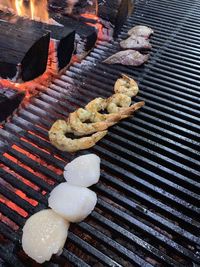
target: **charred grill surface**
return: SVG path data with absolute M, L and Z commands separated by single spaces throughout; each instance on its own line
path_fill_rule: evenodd
M 33 266 L 33 262 L 22 251 L 20 241 L 23 224 L 28 216 L 47 206 L 48 194 L 56 183 L 63 181 L 62 171 L 65 164 L 80 153 L 73 155 L 60 152 L 51 146 L 46 133 L 56 118 L 64 117 L 79 106 L 83 106 L 96 96 L 108 97 L 112 92 L 114 83 L 121 73 L 126 73 L 139 81 L 140 93 L 136 100 L 145 100 L 146 106 L 134 117 L 111 128 L 108 135 L 92 149 L 83 153 L 92 152 L 97 153 L 102 159 L 102 169 L 100 183 L 92 188 L 98 193 L 98 205 L 90 217 L 83 222 L 72 226 L 62 256 L 53 258 L 46 266 L 110 266 L 198 266 L 200 262 L 199 232 L 200 228 L 199 163 L 199 125 L 200 103 L 199 78 L 200 62 L 199 55 L 200 5 L 199 1 L 165 1 L 151 0 L 146 3 L 142 0 L 137 4 L 135 14 L 129 18 L 120 36 L 119 41 L 127 37 L 127 31 L 133 26 L 139 24 L 147 25 L 153 28 L 155 32 L 151 39 L 153 47 L 149 61 L 145 66 L 138 68 L 102 65 L 101 61 L 119 50 L 118 42 L 109 43 L 99 43 L 92 53 L 80 64 L 76 63 L 61 78 L 56 80 L 48 89 L 12 118 L 0 132 L 1 167 L 0 176 L 2 185 L 0 189 L 2 195 L 0 207 L 1 217 L 1 243 L 0 256 L 2 265 L 19 266 Z
M 22 101 L 25 95 L 25 92 L 19 92 L 19 91 L 8 88 L 2 88 L 0 85 L 0 122 L 4 121 L 8 116 L 12 114 L 14 110 L 18 108 L 19 105 Z

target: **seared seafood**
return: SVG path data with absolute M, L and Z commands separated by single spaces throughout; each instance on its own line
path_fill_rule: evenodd
M 138 94 L 139 90 L 137 83 L 131 78 L 126 75 L 122 74 L 122 78 L 118 79 L 115 84 L 114 86 L 114 90 L 116 94 L 117 93 L 123 94 L 127 96 L 132 97 L 136 96 Z
M 147 61 L 148 61 L 149 55 L 147 54 L 142 54 L 139 52 L 135 50 L 124 50 L 126 51 L 121 51 L 109 57 L 105 60 L 103 62 L 107 64 L 120 64 L 129 66 L 139 66 L 143 64 Z
M 109 127 L 113 125 L 119 121 L 119 116 L 112 116 L 114 117 L 103 121 L 96 122 L 92 122 L 93 120 L 94 115 L 90 111 L 80 108 L 74 112 L 70 114 L 69 118 L 69 122 L 71 127 L 73 130 L 75 135 L 80 136 L 91 134 L 97 132 L 106 130 Z
M 106 99 L 99 97 L 100 98 L 96 98 L 88 103 L 85 107 L 85 109 L 93 114 L 93 116 L 92 121 L 94 122 L 98 122 L 106 120 L 106 116 L 105 115 L 107 114 L 102 114 L 98 111 L 104 111 L 107 107 L 107 99 Z
M 138 25 L 134 27 L 128 31 L 128 35 L 133 35 L 145 37 L 147 40 L 150 36 L 150 35 L 154 33 L 154 31 L 149 27 L 141 25 Z
M 138 102 L 134 104 L 129 107 L 125 108 L 119 108 L 121 109 L 120 112 L 122 115 L 125 114 L 127 115 L 128 113 L 129 116 L 133 113 L 139 109 L 146 104 L 145 103 L 144 101 L 139 101 L 141 102 Z M 115 108 L 111 106 L 110 108 L 111 110 L 109 111 L 115 110 Z
M 72 185 L 84 187 L 89 187 L 93 185 L 94 184 L 98 183 L 100 176 L 100 163 L 101 161 L 99 157 L 95 154 L 86 154 L 88 155 L 83 155 L 76 158 L 66 165 L 64 169 L 64 177 L 67 182 Z
M 70 133 L 74 133 L 70 125 L 67 121 L 63 120 L 57 120 L 53 125 L 50 130 L 49 133 L 49 138 L 52 144 L 60 150 L 62 151 L 75 152 L 79 150 L 87 149 L 93 146 L 107 134 L 107 131 L 101 131 L 94 134 L 88 137 L 84 137 L 77 139 L 72 139 L 65 136 L 65 134 Z
M 152 47 L 149 41 L 149 40 L 144 37 L 135 35 L 131 35 L 130 37 L 125 40 L 121 41 L 120 44 L 121 48 L 124 49 L 131 49 L 140 50 L 147 49 L 151 49 Z
M 119 120 L 127 118 L 127 116 L 125 115 L 122 116 L 120 113 L 116 114 L 103 114 L 99 112 L 102 111 L 106 110 L 109 103 L 108 104 L 108 99 L 104 99 L 99 97 L 100 98 L 97 98 L 88 103 L 85 108 L 92 113 L 92 122 L 109 121 L 119 121 Z
M 108 100 L 107 111 L 110 113 L 118 113 L 120 112 L 131 105 L 131 97 L 128 96 L 124 94 L 117 93 L 117 94 L 112 95 Z
M 136 96 L 139 90 L 137 83 L 129 77 L 123 74 L 121 78 L 116 81 L 114 88 L 115 94 L 110 97 L 106 99 L 100 97 L 93 100 L 87 104 L 85 108 L 80 108 L 70 114 L 67 120 L 59 120 L 54 123 L 49 132 L 49 138 L 52 144 L 60 150 L 63 151 L 73 152 L 84 149 L 87 149 L 93 146 L 101 139 L 107 134 L 107 129 L 123 119 L 130 117 L 132 113 L 133 113 L 144 105 L 144 101 L 139 102 L 131 105 L 131 97 Z M 82 138 L 72 139 L 66 136 L 66 134 L 73 134 Z M 99 112 L 105 110 L 107 113 L 104 114 Z
M 45 210 L 41 210 L 30 217 L 26 222 L 23 228 L 22 242 L 22 246 L 25 253 L 30 257 L 40 264 L 45 262 L 49 260 L 53 254 L 57 254 L 61 253 L 68 235 L 68 229 L 70 224 L 63 218 L 53 211 L 49 209 Z M 12 266 L 16 266 L 13 263 Z M 36 264 L 31 264 L 32 266 Z
M 97 202 L 97 197 L 96 193 L 89 189 L 81 186 L 72 185 L 68 182 L 64 182 L 55 187 L 51 192 L 49 197 L 48 202 L 49 207 L 59 215 L 65 219 L 70 222 L 79 222 L 85 219 L 94 209 Z

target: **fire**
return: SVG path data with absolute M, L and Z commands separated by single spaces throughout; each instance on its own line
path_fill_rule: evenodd
M 93 14 L 85 13 L 86 14 L 82 14 L 81 16 L 86 19 L 94 21 L 94 23 L 92 22 L 87 22 L 85 23 L 96 28 L 98 33 L 98 39 L 100 40 L 104 38 L 102 38 L 103 36 L 103 26 L 99 21 L 99 17 Z
M 15 3 L 16 10 L 18 15 L 21 16 L 23 16 L 24 11 L 23 8 L 23 0 L 16 0 Z
M 49 22 L 48 5 L 47 0 L 31 0 L 27 1 L 23 0 L 0 0 L 0 8 L 7 8 L 14 13 L 15 13 L 20 16 L 23 16 L 28 17 L 34 20 L 39 20 L 45 22 Z
M 46 71 L 40 76 L 31 81 L 26 82 L 22 83 L 15 83 L 10 80 L 2 79 L 0 79 L 0 85 L 4 88 L 11 88 L 25 93 L 25 97 L 23 101 L 24 105 L 29 103 L 31 98 L 34 96 L 36 96 L 41 92 L 45 91 L 46 89 L 51 83 L 55 78 L 59 77 L 62 73 L 63 72 L 57 72 L 56 65 L 56 60 L 54 55 L 55 53 L 54 41 L 52 40 L 51 40 L 49 48 L 49 53 Z

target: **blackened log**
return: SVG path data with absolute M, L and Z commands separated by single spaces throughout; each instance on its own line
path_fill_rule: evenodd
M 66 0 L 48 0 L 48 8 L 50 12 L 56 12 L 60 14 L 64 14 L 66 6 Z
M 64 68 L 68 65 L 70 61 L 74 51 L 75 37 L 75 32 L 72 28 L 65 26 L 66 27 L 56 25 L 48 24 L 37 21 L 26 19 L 9 13 L 1 12 L 0 10 L 0 19 L 4 20 L 8 22 L 13 23 L 19 28 L 24 28 L 25 26 L 30 33 L 35 30 L 40 30 L 40 29 L 51 32 L 50 33 L 50 37 L 55 40 L 56 51 L 56 55 L 58 62 L 58 71 L 59 71 Z
M 67 0 L 48 0 L 48 5 L 50 12 L 57 12 L 61 14 L 65 14 L 75 16 L 83 14 L 94 14 L 96 15 L 97 6 L 96 5 L 97 1 L 95 0 L 75 0 L 71 1 Z
M 7 88 L 2 88 L 0 85 L 0 122 L 2 122 L 6 120 L 19 106 L 23 99 L 25 95 L 26 94 L 13 89 Z
M 111 22 L 114 27 L 114 36 L 115 38 L 118 34 L 121 28 L 125 22 L 127 18 L 132 11 L 133 7 L 133 0 L 111 0 L 113 1 L 98 0 L 98 17 L 102 18 L 104 20 Z
M 57 15 L 55 14 L 51 16 L 54 20 L 63 25 L 65 26 L 63 27 L 69 27 L 73 29 L 76 33 L 75 40 L 77 45 L 76 50 L 76 52 L 77 56 L 81 58 L 82 56 L 88 52 L 94 47 L 97 40 L 97 31 L 95 27 L 87 25 L 80 20 L 78 20 L 65 16 Z
M 1 35 L 0 44 L 0 77 L 5 78 L 13 79 L 13 81 L 17 82 L 21 80 L 26 81 L 32 80 L 45 72 L 48 56 L 49 43 L 50 39 L 50 35 L 47 31 L 40 29 L 41 30 L 36 29 L 31 32 L 25 27 L 21 27 L 19 28 L 15 25 L 4 21 L 0 21 L 0 37 Z

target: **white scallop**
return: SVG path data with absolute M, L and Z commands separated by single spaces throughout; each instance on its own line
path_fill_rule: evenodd
M 64 173 L 64 177 L 69 184 L 86 187 L 88 187 L 98 182 L 100 177 L 100 159 L 97 155 L 93 154 L 87 154 L 89 155 L 84 155 L 77 158 L 65 166 Z
M 69 223 L 60 216 L 53 211 L 49 209 L 43 210 L 31 216 L 26 222 L 23 228 L 22 243 L 22 247 L 26 254 L 37 262 L 42 263 L 49 260 L 53 254 L 56 254 L 61 252 L 65 243 L 68 233 Z
M 53 189 L 48 200 L 49 206 L 50 207 L 57 213 L 63 217 L 67 220 L 71 222 L 79 222 L 86 218 L 92 211 L 95 207 L 97 201 L 97 197 L 95 193 L 89 189 L 87 188 L 71 185 L 67 183 L 62 183 Z

